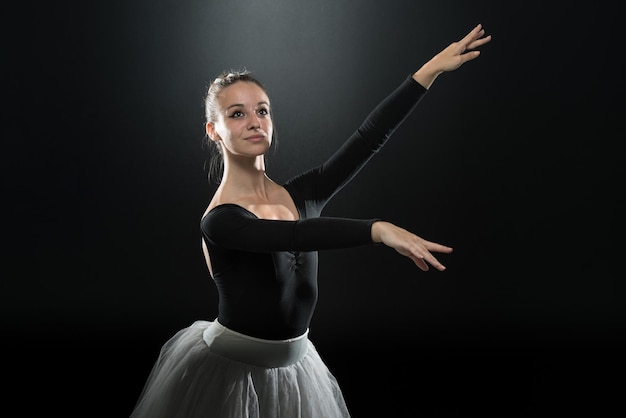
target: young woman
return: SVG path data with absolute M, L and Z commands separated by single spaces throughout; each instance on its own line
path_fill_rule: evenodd
M 333 418 L 350 416 L 340 388 L 308 337 L 308 329 L 317 301 L 317 251 L 369 245 L 381 243 L 412 259 L 421 270 L 429 271 L 429 265 L 441 271 L 446 268 L 432 253 L 452 253 L 452 247 L 429 241 L 389 222 L 376 219 L 335 218 L 322 216 L 322 210 L 329 200 L 353 178 L 415 107 L 439 75 L 478 57 L 477 48 L 491 41 L 480 24 L 461 39 L 449 45 L 406 79 L 374 109 L 361 125 L 327 161 L 280 184 L 270 179 L 265 171 L 265 155 L 274 139 L 271 102 L 262 84 L 247 72 L 224 73 L 214 80 L 206 95 L 206 134 L 217 152 L 213 158 L 220 158 L 221 181 L 200 222 L 203 248 L 209 271 L 218 289 L 219 305 L 217 318 L 212 321 L 198 321 L 177 333 L 164 345 L 131 417 L 289 417 Z

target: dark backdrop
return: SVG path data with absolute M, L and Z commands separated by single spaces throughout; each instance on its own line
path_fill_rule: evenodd
M 326 215 L 388 219 L 434 241 L 452 244 L 455 254 L 440 257 L 449 270 L 424 273 L 389 248 L 379 246 L 320 253 L 320 297 L 310 336 L 340 382 L 353 415 L 441 417 L 538 417 L 585 411 L 597 414 L 621 405 L 625 320 L 623 273 L 621 269 L 624 198 L 624 127 L 622 42 L 617 9 L 597 1 L 584 6 L 550 5 L 546 2 L 444 1 L 173 1 L 158 0 L 5 5 L 3 13 L 3 90 L 2 135 L 3 235 L 2 322 L 9 398 L 23 393 L 33 400 L 17 404 L 28 411 L 51 410 L 66 416 L 128 416 L 162 344 L 175 332 L 197 319 L 215 318 L 217 294 L 206 270 L 200 249 L 199 219 L 211 197 L 204 166 L 202 101 L 205 87 L 218 72 L 235 67 L 251 69 L 265 84 L 273 101 L 279 146 L 268 162 L 268 173 L 279 182 L 324 160 L 386 94 L 436 52 L 481 22 L 493 37 L 478 60 L 438 79 L 415 113 L 398 129 L 391 142 L 326 209 Z

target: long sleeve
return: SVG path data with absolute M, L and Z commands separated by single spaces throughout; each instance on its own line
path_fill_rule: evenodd
M 203 235 L 207 241 L 224 249 L 253 252 L 296 251 L 312 251 L 345 248 L 372 244 L 371 233 L 371 225 L 376 220 L 366 220 L 329 217 L 304 219 L 295 221 L 270 220 L 260 219 L 246 209 L 234 204 L 225 204 L 216 207 L 205 216 L 200 224 Z
M 285 187 L 291 193 L 295 200 L 306 201 L 307 210 L 317 209 L 317 213 L 310 213 L 309 216 L 318 216 L 325 204 L 354 177 L 371 158 L 376 154 L 389 138 L 414 109 L 428 91 L 409 76 L 390 94 L 374 108 L 360 126 L 326 162 L 321 165 L 301 174 L 286 182 Z

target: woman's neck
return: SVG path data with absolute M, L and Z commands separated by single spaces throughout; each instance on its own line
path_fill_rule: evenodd
M 257 158 L 256 162 L 245 164 L 237 163 L 225 164 L 221 184 L 219 188 L 233 198 L 237 196 L 247 196 L 254 195 L 265 199 L 269 194 L 269 190 L 275 183 L 265 174 L 265 166 L 262 158 Z

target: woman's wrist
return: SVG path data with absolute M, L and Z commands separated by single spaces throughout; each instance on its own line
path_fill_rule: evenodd
M 443 71 L 437 70 L 432 68 L 432 64 L 430 61 L 426 63 L 412 75 L 413 79 L 427 89 L 429 89 L 435 80 Z
M 381 234 L 382 234 L 381 230 L 383 226 L 383 221 L 378 220 L 378 221 L 373 222 L 371 226 L 371 236 L 372 240 L 374 243 L 378 243 L 382 242 Z

